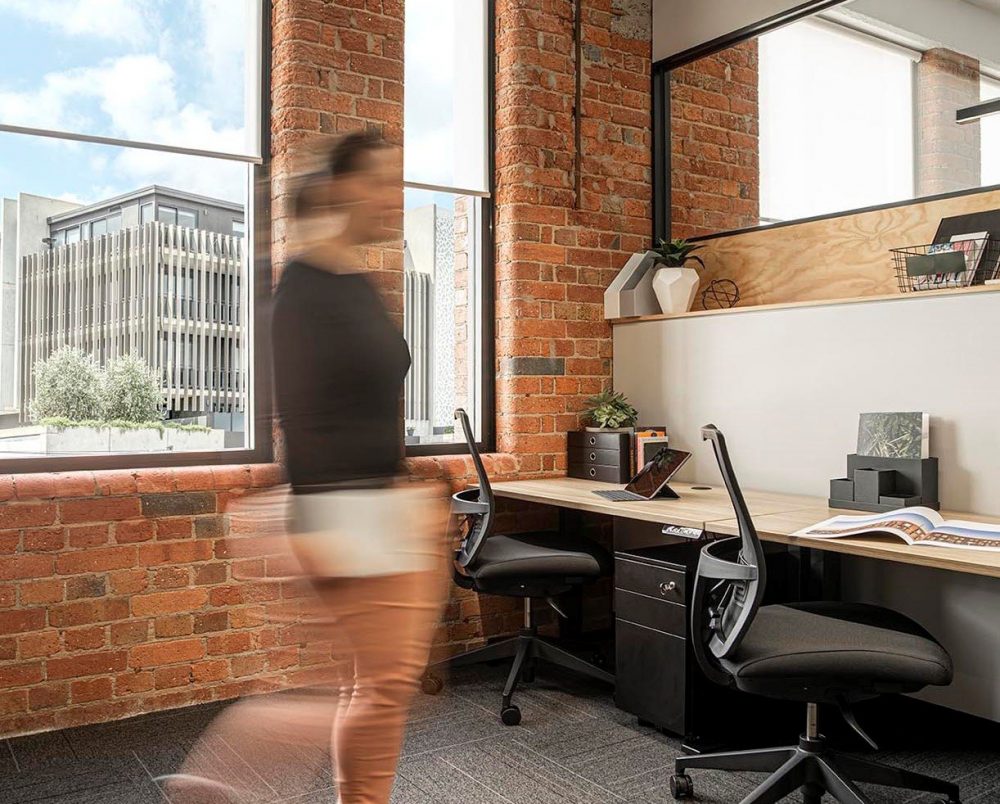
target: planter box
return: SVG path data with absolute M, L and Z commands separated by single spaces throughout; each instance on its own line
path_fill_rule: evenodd
M 188 431 L 171 428 L 150 428 L 132 429 L 81 427 L 27 426 L 0 431 L 0 454 L 29 456 L 50 455 L 113 454 L 206 451 L 216 451 L 225 449 L 225 430 Z

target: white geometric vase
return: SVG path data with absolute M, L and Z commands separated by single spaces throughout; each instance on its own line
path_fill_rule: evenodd
M 663 314 L 677 314 L 689 311 L 695 299 L 700 282 L 698 273 L 695 269 L 680 267 L 663 267 L 657 270 L 653 278 L 653 289 Z

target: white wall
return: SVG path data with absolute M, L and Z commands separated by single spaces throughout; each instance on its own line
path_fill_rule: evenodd
M 659 60 L 712 40 L 801 5 L 804 0 L 653 0 L 653 61 Z
M 674 444 L 695 454 L 683 471 L 684 479 L 719 482 L 712 452 L 700 441 L 699 428 L 710 421 L 726 433 L 743 487 L 826 497 L 830 478 L 844 475 L 846 454 L 855 451 L 858 414 L 863 411 L 922 410 L 932 414 L 931 452 L 940 459 L 941 502 L 948 508 L 1000 515 L 1000 292 L 973 295 L 885 301 L 726 314 L 616 326 L 614 330 L 614 386 L 631 398 L 644 422 L 665 423 Z M 1000 634 L 1000 581 L 860 560 L 843 568 L 847 591 L 853 598 L 883 603 L 913 616 L 942 640 L 956 660 L 957 680 L 949 689 L 925 692 L 925 696 L 1000 721 Z

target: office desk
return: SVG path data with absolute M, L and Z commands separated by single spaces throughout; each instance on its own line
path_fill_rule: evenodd
M 620 490 L 621 485 L 566 477 L 494 483 L 492 487 L 496 496 L 638 521 L 703 529 L 713 522 L 731 519 L 735 514 L 725 487 L 683 483 L 671 483 L 671 488 L 680 495 L 680 499 L 664 499 L 636 502 L 612 502 L 592 493 L 597 489 Z M 816 498 L 767 492 L 747 491 L 744 495 L 753 517 L 817 506 Z
M 992 577 L 1000 577 L 1000 552 L 951 548 L 909 546 L 894 537 L 871 536 L 835 539 L 814 539 L 791 536 L 796 531 L 836 515 L 870 515 L 870 512 L 830 509 L 821 498 L 759 491 L 745 491 L 744 495 L 761 540 L 803 548 L 853 555 Z M 680 495 L 680 499 L 636 502 L 611 502 L 592 493 L 596 489 L 621 489 L 620 485 L 570 478 L 547 478 L 493 484 L 494 495 L 573 510 L 603 514 L 626 520 L 697 528 L 721 535 L 738 535 L 738 529 L 727 491 L 722 485 L 709 487 L 685 483 L 672 483 L 671 487 Z M 942 517 L 1000 524 L 1000 518 L 943 511 Z
M 855 512 L 831 509 L 824 505 L 754 517 L 754 524 L 762 541 L 781 543 L 792 546 L 940 569 L 969 574 L 1000 578 L 1000 552 L 992 551 L 920 546 L 910 546 L 895 537 L 874 535 L 854 538 L 820 539 L 790 535 L 804 528 L 833 516 Z M 721 535 L 738 535 L 738 525 L 735 519 L 712 522 L 709 531 Z M 944 511 L 941 515 L 948 519 L 962 519 L 969 521 L 1000 523 L 998 518 Z

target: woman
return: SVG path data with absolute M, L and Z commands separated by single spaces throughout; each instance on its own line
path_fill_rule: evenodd
M 338 651 L 353 663 L 353 683 L 341 701 L 333 731 L 333 752 L 341 804 L 383 804 L 389 800 L 409 704 L 427 660 L 430 642 L 445 592 L 443 551 L 445 520 L 441 503 L 425 487 L 400 482 L 403 450 L 400 399 L 410 360 L 408 349 L 365 271 L 363 247 L 386 238 L 401 220 L 401 154 L 370 132 L 345 135 L 333 146 L 322 169 L 304 179 L 295 199 L 296 234 L 302 247 L 285 269 L 276 293 L 272 327 L 277 407 L 285 438 L 285 455 L 291 488 L 293 547 L 334 624 Z
M 230 707 L 212 723 L 189 754 L 180 773 L 163 779 L 175 802 L 251 800 L 262 785 L 273 787 L 288 776 L 287 764 L 331 746 L 340 804 L 388 804 L 408 710 L 428 657 L 430 641 L 446 591 L 446 510 L 436 489 L 402 480 L 401 391 L 410 361 L 407 347 L 365 272 L 364 247 L 385 238 L 401 215 L 401 165 L 398 151 L 368 132 L 342 137 L 324 157 L 322 167 L 299 180 L 294 199 L 292 241 L 296 257 L 286 266 L 275 295 L 272 324 L 276 402 L 284 436 L 286 468 L 291 487 L 288 542 L 318 596 L 320 624 L 327 627 L 337 662 L 309 670 L 333 681 L 335 695 L 307 691 L 246 699 Z M 250 524 L 250 532 L 271 531 L 278 504 L 265 495 L 239 512 Z M 224 761 L 234 751 L 241 763 Z

